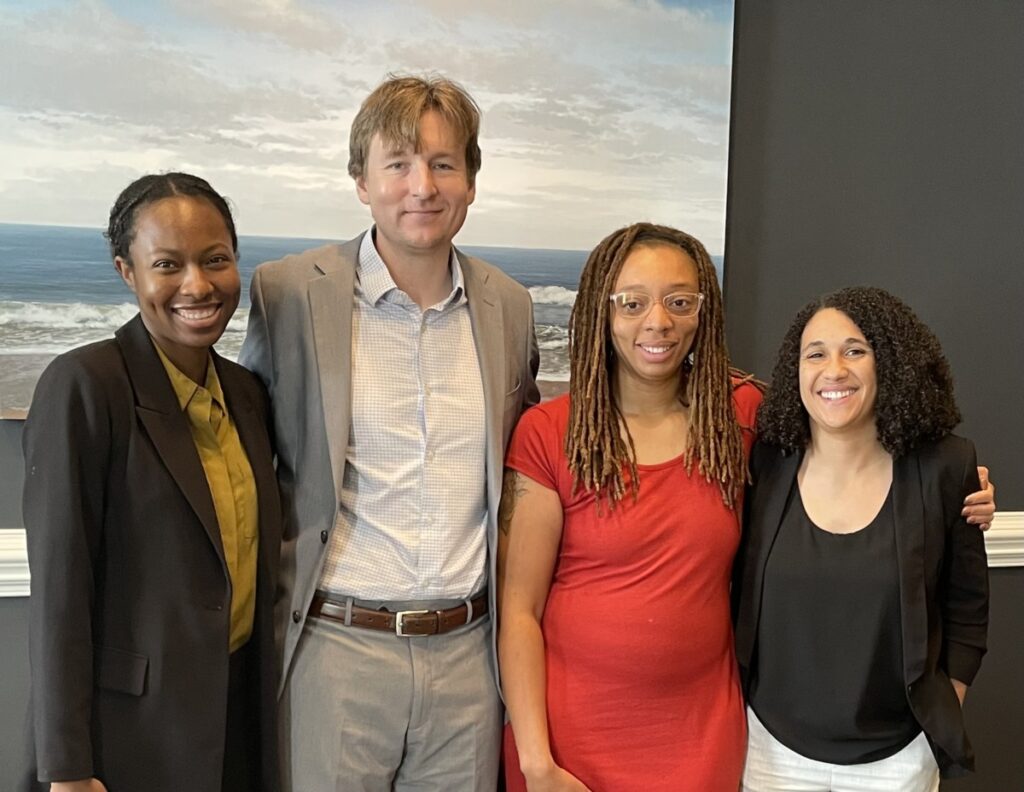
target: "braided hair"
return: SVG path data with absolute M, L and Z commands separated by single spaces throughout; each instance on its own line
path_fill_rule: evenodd
M 205 179 L 186 173 L 173 172 L 162 174 L 148 174 L 136 180 L 123 190 L 116 200 L 110 212 L 108 227 L 104 237 L 108 240 L 112 259 L 120 258 L 131 264 L 129 250 L 135 234 L 135 223 L 138 210 L 144 206 L 162 199 L 177 196 L 199 197 L 207 200 L 221 215 L 230 234 L 233 250 L 237 256 L 238 245 L 234 222 L 227 201 Z
M 610 336 L 610 295 L 627 256 L 638 246 L 666 245 L 680 248 L 696 262 L 699 286 L 705 297 L 690 357 L 679 370 L 679 400 L 689 408 L 689 429 L 683 458 L 690 473 L 696 458 L 700 475 L 719 486 L 725 504 L 734 509 L 746 478 L 746 463 L 741 433 L 732 405 L 733 377 L 725 341 L 722 299 L 714 267 L 703 245 L 697 239 L 674 228 L 639 222 L 610 234 L 592 251 L 582 273 L 577 298 L 570 317 L 570 417 L 564 447 L 574 485 L 596 493 L 599 509 L 602 494 L 612 509 L 630 489 L 635 500 L 639 487 L 635 447 L 614 395 L 612 380 L 617 362 Z M 623 467 L 628 465 L 628 479 Z

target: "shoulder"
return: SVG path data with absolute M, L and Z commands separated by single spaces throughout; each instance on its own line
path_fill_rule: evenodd
M 517 298 L 528 301 L 530 300 L 529 292 L 523 285 L 508 275 L 498 267 L 482 259 L 469 255 L 457 250 L 461 266 L 474 270 L 478 277 L 486 278 L 488 285 L 500 291 L 503 298 Z
M 354 267 L 357 258 L 360 236 L 345 243 L 334 243 L 314 248 L 295 254 L 291 254 L 277 260 L 262 263 L 254 270 L 254 279 L 261 281 L 264 285 L 283 284 L 298 280 L 303 282 L 316 275 L 331 272 L 343 267 Z
M 732 397 L 737 419 L 742 429 L 754 431 L 756 424 L 756 414 L 764 396 L 762 390 L 755 383 L 734 376 L 732 379 L 733 385 Z
M 119 345 L 113 338 L 71 350 L 56 357 L 45 369 L 37 382 L 26 422 L 26 437 L 40 433 L 45 436 L 109 424 L 114 416 L 130 412 L 134 403 L 130 381 Z
M 55 385 L 74 386 L 80 389 L 99 389 L 119 373 L 126 371 L 123 356 L 119 345 L 115 339 L 106 339 L 101 341 L 75 348 L 54 358 L 43 372 L 37 384 L 35 393 L 36 397 L 48 398 L 56 393 L 52 389 Z
M 969 477 L 976 473 L 976 451 L 973 442 L 966 438 L 954 434 L 950 434 L 940 439 L 923 443 L 908 452 L 907 456 L 918 460 L 923 476 L 937 476 L 941 482 L 959 486 L 965 477 Z
M 536 404 L 525 411 L 520 418 L 516 428 L 515 433 L 518 437 L 533 436 L 556 437 L 560 443 L 568 426 L 570 407 L 570 398 L 568 392 L 552 399 Z

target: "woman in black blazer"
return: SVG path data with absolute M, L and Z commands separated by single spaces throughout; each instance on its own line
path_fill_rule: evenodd
M 937 789 L 939 778 L 959 775 L 973 768 L 973 754 L 962 724 L 961 703 L 985 653 L 988 603 L 987 566 L 982 533 L 962 517 L 964 496 L 980 488 L 972 443 L 949 433 L 961 419 L 953 398 L 951 375 L 936 338 L 900 300 L 877 288 L 850 288 L 827 296 L 803 308 L 787 332 L 758 421 L 759 443 L 752 456 L 753 487 L 747 499 L 747 537 L 738 559 L 735 585 L 737 654 L 748 700 L 749 742 L 743 789 L 753 791 L 799 788 L 923 792 Z
M 278 789 L 275 713 L 276 667 L 271 616 L 280 541 L 280 510 L 269 435 L 268 399 L 257 378 L 212 351 L 240 300 L 236 231 L 226 201 L 205 181 L 185 173 L 141 177 L 123 192 L 112 209 L 108 234 L 115 267 L 137 298 L 141 312 L 108 339 L 58 356 L 40 378 L 24 432 L 26 470 L 24 513 L 32 581 L 30 607 L 31 696 L 28 762 L 22 789 L 51 789 L 55 792 L 175 792 L 268 791 Z

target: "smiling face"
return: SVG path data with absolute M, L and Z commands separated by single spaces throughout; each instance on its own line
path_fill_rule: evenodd
M 650 310 L 641 317 L 625 317 L 617 307 L 611 311 L 610 334 L 616 357 L 616 368 L 619 387 L 628 387 L 632 384 L 670 383 L 678 387 L 680 369 L 693 344 L 699 324 L 699 313 L 686 317 L 675 316 L 666 310 L 662 299 L 667 295 L 679 292 L 700 292 L 697 265 L 689 255 L 680 248 L 666 244 L 638 245 L 627 255 L 614 287 L 614 292 L 643 292 L 653 297 Z
M 817 432 L 839 433 L 868 432 L 875 434 L 875 407 L 877 391 L 876 365 L 873 350 L 858 327 L 845 313 L 833 308 L 826 308 L 817 312 L 806 325 L 801 336 L 799 372 L 799 386 L 801 398 L 809 417 L 812 436 Z
M 134 234 L 129 248 L 130 262 L 118 256 L 114 263 L 123 280 L 136 295 L 143 322 L 154 341 L 175 365 L 194 380 L 202 380 L 209 348 L 219 339 L 238 305 L 241 285 L 230 234 L 223 218 L 210 202 L 200 197 L 174 196 L 146 204 L 137 210 L 134 220 Z
M 406 145 L 393 149 L 385 145 L 378 133 L 372 138 L 363 174 L 355 180 L 360 201 L 369 206 L 376 226 L 376 245 L 385 263 L 398 259 L 440 253 L 447 255 L 454 237 L 464 223 L 468 208 L 475 198 L 475 191 L 466 166 L 465 141 L 459 139 L 449 123 L 437 111 L 429 110 L 420 117 L 418 129 L 419 139 L 417 145 Z

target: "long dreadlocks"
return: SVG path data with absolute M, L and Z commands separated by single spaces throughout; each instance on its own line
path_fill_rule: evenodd
M 591 252 L 581 276 L 579 291 L 570 318 L 570 419 L 564 449 L 575 484 L 596 493 L 599 506 L 603 494 L 612 508 L 627 492 L 627 480 L 623 467 L 629 465 L 628 486 L 636 499 L 639 485 L 634 443 L 612 392 L 612 378 L 616 361 L 609 335 L 610 296 L 627 255 L 637 246 L 666 245 L 682 248 L 697 264 L 698 282 L 705 297 L 692 350 L 692 363 L 686 361 L 680 371 L 680 399 L 689 409 L 689 428 L 683 460 L 690 473 L 696 457 L 700 475 L 719 486 L 725 504 L 733 509 L 747 475 L 741 433 L 732 404 L 732 375 L 725 341 L 722 299 L 714 267 L 703 245 L 691 235 L 668 227 L 640 222 L 610 234 Z

